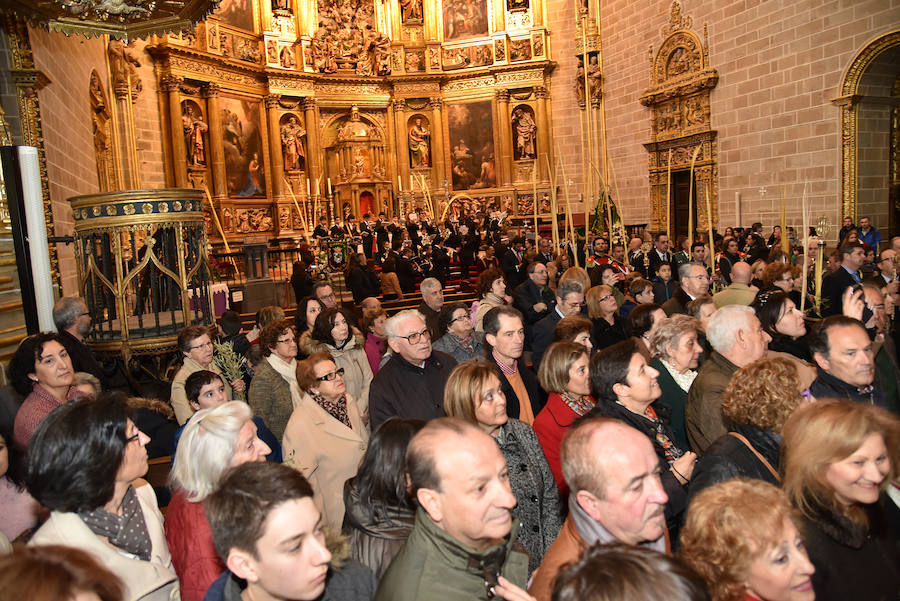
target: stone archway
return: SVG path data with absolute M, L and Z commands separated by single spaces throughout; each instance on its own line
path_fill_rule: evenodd
M 639 101 L 651 111 L 651 140 L 643 145 L 648 150 L 650 194 L 652 213 L 650 229 L 671 232 L 673 217 L 684 209 L 670 192 L 669 173 L 690 177 L 691 164 L 697 150 L 694 166 L 694 181 L 686 184 L 696 190 L 693 211 L 697 216 L 695 231 L 708 232 L 710 216 L 714 226 L 718 213 L 718 153 L 717 132 L 711 129 L 710 92 L 718 84 L 718 72 L 709 64 L 709 52 L 705 26 L 703 40 L 691 30 L 692 19 L 682 14 L 680 3 L 676 0 L 671 4 L 669 22 L 660 32 L 664 39 L 653 59 L 650 88 L 642 95 Z
M 872 217 L 875 226 L 895 231 L 900 225 L 900 182 L 897 173 L 900 162 L 900 142 L 896 124 L 900 114 L 900 29 L 880 36 L 861 49 L 851 62 L 842 80 L 841 95 L 832 102 L 841 108 L 842 160 L 841 164 L 842 180 L 841 215 L 856 217 L 864 213 Z

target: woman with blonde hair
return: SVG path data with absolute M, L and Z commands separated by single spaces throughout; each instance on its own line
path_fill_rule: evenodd
M 897 534 L 889 532 L 880 501 L 887 486 L 897 478 L 900 467 L 900 419 L 880 408 L 859 402 L 820 400 L 798 409 L 785 424 L 782 450 L 784 477 L 783 487 L 788 497 L 801 514 L 810 557 L 817 570 L 813 583 L 819 601 L 858 599 L 895 599 L 900 588 L 900 556 L 896 543 Z
M 557 287 L 561 285 L 564 281 L 573 280 L 577 281 L 581 283 L 583 291 L 588 291 L 591 286 L 591 280 L 589 275 L 585 269 L 580 267 L 573 267 L 575 266 L 567 268 L 558 279 Z
M 599 285 L 589 289 L 586 295 L 586 302 L 589 316 L 593 323 L 593 332 L 592 337 L 597 349 L 601 350 L 625 339 L 626 335 L 623 321 L 619 314 L 619 309 L 613 287 L 605 285 Z
M 173 495 L 165 516 L 165 532 L 174 567 L 179 579 L 182 601 L 202 601 L 207 589 L 226 568 L 215 549 L 210 528 L 205 515 L 205 500 L 218 486 L 225 472 L 230 468 L 251 461 L 264 461 L 271 450 L 257 435 L 257 430 L 250 407 L 244 402 L 231 401 L 213 408 L 198 410 L 188 422 L 179 440 L 170 477 Z
M 588 350 L 582 344 L 567 342 L 554 342 L 547 350 L 543 357 L 538 372 L 538 380 L 541 386 L 548 394 L 548 401 L 535 418 L 533 427 L 554 477 L 561 497 L 568 493 L 568 488 L 562 473 L 560 454 L 560 447 L 563 437 L 575 420 L 587 414 L 596 404 L 591 394 Z
M 816 597 L 811 578 L 815 570 L 808 557 L 801 537 L 799 520 L 784 493 L 772 484 L 739 478 L 716 484 L 700 492 L 690 504 L 685 524 L 681 532 L 681 557 L 705 580 L 714 601 L 814 601 Z
M 496 440 L 511 472 L 509 482 L 518 503 L 512 514 L 522 522 L 518 538 L 528 551 L 530 572 L 536 570 L 547 549 L 559 533 L 561 524 L 557 487 L 537 437 L 531 427 L 517 419 L 508 417 L 506 410 L 506 398 L 502 391 L 496 367 L 486 360 L 463 362 L 454 368 L 445 386 L 444 407 L 447 416 L 460 418 L 473 424 Z
M 783 428 L 789 417 L 805 400 L 801 393 L 802 387 L 796 361 L 781 357 L 761 359 L 738 370 L 732 377 L 722 396 L 721 412 L 730 431 L 713 442 L 698 461 L 691 482 L 690 489 L 691 495 L 718 482 L 737 477 L 755 478 L 777 485 L 781 481 L 778 471 Z

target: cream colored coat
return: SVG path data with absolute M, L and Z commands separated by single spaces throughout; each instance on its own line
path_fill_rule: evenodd
M 313 400 L 307 393 L 294 410 L 288 423 L 282 441 L 284 463 L 298 469 L 310 482 L 315 493 L 315 499 L 323 514 L 323 522 L 337 530 L 341 530 L 344 514 L 343 488 L 346 480 L 356 475 L 360 461 L 367 447 L 369 435 L 367 427 L 364 423 L 358 406 L 351 396 L 347 394 L 347 410 L 352 430 L 333 417 Z
M 308 330 L 302 334 L 298 343 L 301 351 L 307 356 L 319 351 L 327 352 L 333 359 L 337 367 L 345 369 L 344 378 L 347 393 L 355 399 L 362 414 L 367 414 L 370 386 L 374 376 L 364 348 L 365 344 L 365 338 L 356 328 L 352 328 L 353 336 L 343 349 L 338 350 L 334 346 L 312 339 L 311 334 Z
M 76 513 L 52 511 L 50 517 L 31 539 L 28 546 L 55 544 L 78 548 L 91 554 L 122 581 L 126 589 L 124 598 L 128 601 L 180 601 L 179 585 L 166 542 L 162 516 L 157 506 L 157 499 L 151 486 L 140 479 L 134 485 L 152 543 L 151 560 L 144 561 L 123 553 L 107 543 L 92 532 Z

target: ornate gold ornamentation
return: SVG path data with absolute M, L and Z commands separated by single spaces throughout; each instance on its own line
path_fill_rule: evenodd
M 857 207 L 857 186 L 858 160 L 856 148 L 858 127 L 857 128 L 858 111 L 856 99 L 859 92 L 859 85 L 863 76 L 872 63 L 886 50 L 900 45 L 900 31 L 893 31 L 877 38 L 857 53 L 845 75 L 841 87 L 842 96 L 831 102 L 841 107 L 841 147 L 842 157 L 841 164 L 842 186 L 841 215 L 856 217 Z
M 134 205 L 132 204 L 128 204 L 124 206 L 123 211 L 125 215 L 134 215 L 136 211 Z
M 145 214 L 149 214 L 153 213 L 153 205 L 150 203 L 143 203 L 141 207 L 143 213 Z

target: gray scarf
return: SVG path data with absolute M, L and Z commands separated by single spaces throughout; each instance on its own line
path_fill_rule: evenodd
M 95 535 L 106 537 L 110 544 L 139 558 L 144 561 L 149 561 L 151 556 L 152 544 L 142 510 L 135 491 L 133 487 L 129 486 L 122 501 L 123 514 L 121 516 L 110 513 L 101 507 L 90 511 L 79 512 L 78 515 Z
M 585 512 L 577 502 L 575 491 L 571 491 L 568 500 L 569 510 L 575 526 L 578 533 L 586 543 L 590 547 L 596 544 L 610 544 L 620 542 L 599 523 Z M 639 545 L 665 554 L 666 551 L 666 538 L 663 534 L 658 540 L 644 542 Z

